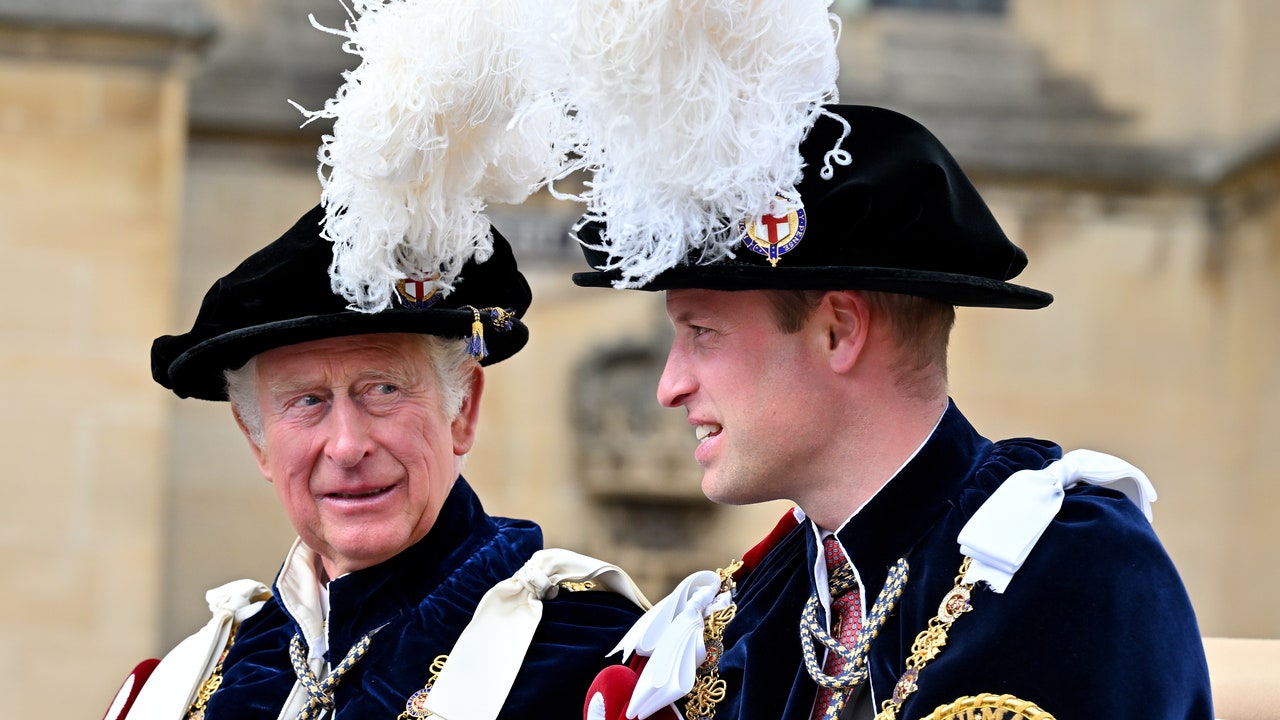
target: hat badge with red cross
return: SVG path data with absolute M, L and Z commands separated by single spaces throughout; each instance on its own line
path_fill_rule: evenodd
M 397 281 L 395 286 L 398 298 L 404 307 L 418 309 L 426 309 L 438 302 L 441 296 L 438 292 L 438 287 L 435 281 L 439 278 L 438 274 L 422 279 L 414 279 L 408 278 Z
M 781 255 L 793 249 L 804 236 L 806 225 L 805 212 L 799 200 L 777 195 L 772 200 L 769 208 L 764 214 L 752 216 L 740 221 L 739 226 L 743 243 L 751 250 L 767 258 L 772 266 L 776 267 Z

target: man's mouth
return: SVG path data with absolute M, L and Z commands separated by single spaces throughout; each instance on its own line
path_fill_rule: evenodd
M 695 433 L 698 441 L 701 442 L 711 437 L 718 435 L 722 430 L 722 426 L 718 424 L 700 424 L 695 427 Z
M 338 492 L 326 494 L 326 497 L 334 499 L 344 500 L 349 499 L 364 499 L 373 497 L 390 491 L 393 485 L 383 487 L 361 492 L 345 493 Z

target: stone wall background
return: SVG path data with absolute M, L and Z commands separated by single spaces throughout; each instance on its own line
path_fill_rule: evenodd
M 339 25 L 343 10 L 329 0 L 131 0 L 108 4 L 69 0 L 0 0 L 0 434 L 11 497 L 0 510 L 0 718 L 97 717 L 132 664 L 163 652 L 205 620 L 204 589 L 241 576 L 271 579 L 293 535 L 222 404 L 175 400 L 149 380 L 148 349 L 155 335 L 185 331 L 208 284 L 286 228 L 319 198 L 314 159 L 319 127 L 302 128 L 286 97 L 316 108 L 338 85 L 349 58 L 305 17 Z M 1280 165 L 1280 7 L 1265 0 L 1011 0 L 974 13 L 900 9 L 891 2 L 842 0 L 842 99 L 885 105 L 918 117 L 953 149 L 1031 263 L 1018 281 L 1055 293 L 1054 305 L 1037 312 L 962 309 L 951 351 L 953 397 L 987 436 L 1034 435 L 1121 455 L 1146 470 L 1160 493 L 1154 524 L 1184 576 L 1206 635 L 1280 637 L 1280 581 L 1269 570 L 1280 548 L 1276 519 L 1280 489 Z M 660 409 L 652 399 L 667 330 L 659 295 L 576 289 L 567 278 L 582 262 L 563 236 L 575 210 L 540 197 L 519 208 L 495 208 L 494 220 L 515 245 L 535 292 L 528 349 L 489 371 L 480 441 L 465 470 L 492 512 L 538 519 L 550 543 L 605 557 L 626 566 L 654 597 L 692 569 L 722 566 L 765 534 L 786 507 L 717 508 L 700 497 L 684 414 Z

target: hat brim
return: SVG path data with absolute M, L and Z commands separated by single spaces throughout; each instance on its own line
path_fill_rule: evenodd
M 434 308 L 428 312 L 412 309 L 391 309 L 375 314 L 348 312 L 307 316 L 236 329 L 202 341 L 179 355 L 168 367 L 169 386 L 178 396 L 220 401 L 227 400 L 223 369 L 240 367 L 251 358 L 267 350 L 317 340 L 347 336 L 384 333 L 426 334 L 455 339 L 470 338 L 474 315 L 470 309 Z M 510 330 L 495 331 L 487 322 L 484 338 L 488 354 L 479 364 L 489 365 L 511 357 L 528 342 L 528 328 L 518 319 L 512 317 Z
M 924 297 L 960 306 L 1023 309 L 1038 309 L 1049 305 L 1054 298 L 1050 293 L 1019 285 L 980 277 L 942 272 L 891 268 L 834 266 L 772 267 L 722 261 L 707 265 L 680 265 L 665 271 L 643 285 L 629 289 L 660 291 L 675 289 L 742 290 L 863 290 L 905 294 Z M 615 287 L 622 277 L 617 270 L 573 273 L 573 282 L 580 287 Z

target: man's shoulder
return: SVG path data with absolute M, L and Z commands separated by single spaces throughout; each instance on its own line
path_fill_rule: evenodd
M 543 613 L 539 632 L 569 632 L 584 631 L 597 632 L 620 628 L 624 631 L 645 611 L 630 599 L 619 593 L 606 590 L 577 590 L 562 587 L 555 597 L 543 601 Z
M 992 451 L 979 466 L 968 491 L 974 495 L 967 500 L 969 514 L 1013 478 L 1034 473 L 1042 475 L 1041 483 L 1056 481 L 1062 492 L 1061 508 L 1053 518 L 1055 522 L 1076 522 L 1082 519 L 1078 514 L 1108 524 L 1115 522 L 1132 525 L 1141 530 L 1150 530 L 1150 520 L 1145 515 L 1156 495 L 1144 473 L 1119 458 L 1089 450 L 1076 450 L 1064 453 L 1062 447 L 1050 441 L 1028 437 L 1020 437 L 995 442 Z M 1127 476 L 1133 478 L 1131 483 L 1115 483 L 1118 478 Z M 1149 495 L 1137 491 L 1145 486 Z M 1107 478 L 1110 473 L 1118 477 Z
M 522 719 L 559 717 L 578 712 L 593 680 L 604 668 L 621 662 L 620 653 L 610 654 L 642 613 L 641 608 L 621 593 L 605 590 L 570 591 L 562 587 L 555 597 L 543 601 L 543 611 L 536 630 L 523 657 L 519 672 L 506 699 L 500 720 L 515 716 Z
M 1037 471 L 1048 472 L 1052 465 L 1071 464 L 1073 456 L 1092 451 L 1076 451 L 1065 454 L 1061 446 L 1051 441 L 1030 437 L 1017 437 L 993 442 L 990 452 L 975 465 L 970 481 L 962 490 L 957 502 L 963 518 L 970 518 L 999 489 L 1017 474 Z M 1068 482 L 1063 489 L 1062 508 L 1054 518 L 1055 522 L 1076 522 L 1084 517 L 1105 524 L 1120 523 L 1134 526 L 1139 531 L 1150 530 L 1150 522 L 1145 519 L 1142 508 L 1135 498 L 1129 498 L 1115 487 L 1084 482 Z
M 292 622 L 280 601 L 278 595 L 273 595 L 254 613 L 246 618 L 241 622 L 237 631 L 237 638 L 246 638 L 266 634 L 279 630 Z
M 1116 457 L 1079 449 L 1042 465 L 1035 460 L 1035 446 L 1023 444 L 1004 456 L 1005 465 L 981 478 L 966 493 L 964 510 L 935 537 L 936 553 L 954 552 L 954 532 L 961 521 L 960 550 L 967 557 L 963 579 L 953 579 L 951 566 L 920 564 L 908 626 L 924 629 L 948 586 L 964 587 L 964 608 L 947 630 L 946 649 L 922 674 L 911 710 L 960 706 L 983 693 L 1005 693 L 1038 703 L 1047 711 L 1069 715 L 1073 709 L 1108 707 L 1116 717 L 1192 717 L 1207 709 L 1208 683 L 1194 612 L 1178 573 L 1151 526 L 1148 513 L 1155 494 L 1143 472 Z M 1090 675 L 1105 681 L 1074 684 L 1055 682 L 1083 665 L 1091 668 Z
M 1022 470 L 1039 470 L 1062 458 L 1064 449 L 1058 444 L 1050 440 L 1027 436 L 1003 439 L 993 443 L 988 454 L 982 458 L 976 468 L 975 477 L 979 484 L 991 491 L 1012 474 Z
M 1055 446 L 1036 441 L 1012 441 L 997 461 L 976 474 L 975 482 L 961 498 L 962 519 L 966 524 L 960 532 L 961 548 L 970 553 L 986 549 L 1010 562 L 1023 557 L 1020 573 L 1048 572 L 1061 580 L 1068 574 L 1083 582 L 1087 577 L 1114 574 L 1116 568 L 1140 565 L 1177 576 L 1151 523 L 1155 489 L 1142 471 L 1117 457 L 1089 450 L 1075 450 L 1064 454 Z

